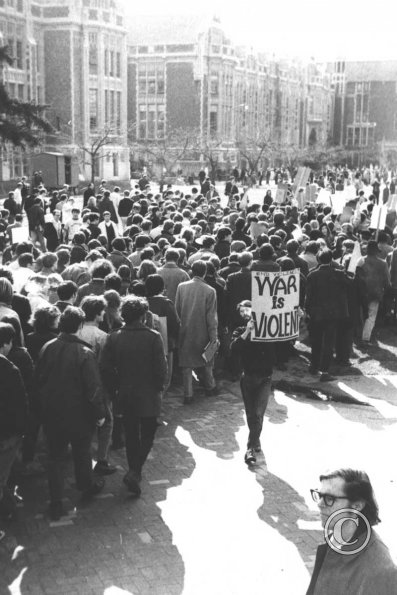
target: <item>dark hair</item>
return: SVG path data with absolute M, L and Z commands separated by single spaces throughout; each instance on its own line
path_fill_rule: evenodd
M 37 308 L 33 315 L 33 322 L 32 322 L 34 330 L 39 333 L 46 333 L 54 330 L 54 323 L 59 317 L 61 313 L 57 307 L 53 305 L 48 305 Z
M 64 248 L 57 250 L 56 255 L 57 253 L 58 261 L 58 265 L 66 265 L 70 260 L 70 254 L 69 250 L 68 250 Z
M 345 494 L 348 500 L 352 502 L 363 500 L 366 502 L 362 512 L 372 527 L 380 522 L 378 505 L 376 501 L 374 493 L 369 477 L 364 471 L 350 468 L 340 468 L 319 476 L 320 481 L 336 478 L 340 478 L 344 480 L 345 484 Z
M 101 314 L 106 308 L 106 302 L 102 296 L 93 296 L 91 295 L 84 298 L 81 303 L 81 308 L 85 315 L 85 321 L 89 322 L 93 321 L 97 315 Z
M 193 276 L 197 276 L 202 278 L 205 277 L 207 270 L 207 265 L 205 261 L 201 260 L 198 260 L 193 263 L 192 268 L 192 274 Z
M 152 274 L 156 274 L 157 270 L 157 268 L 155 264 L 150 260 L 143 260 L 140 265 L 138 271 L 138 278 L 143 280 L 144 281 L 148 276 Z
M 286 246 L 288 254 L 293 255 L 297 254 L 299 246 L 299 244 L 296 240 L 292 239 L 291 239 L 287 241 Z
M 252 252 L 246 251 L 245 251 L 238 254 L 238 263 L 243 267 L 248 267 L 251 263 L 253 259 L 253 255 Z
M 57 264 L 58 260 L 57 254 L 49 252 L 42 255 L 42 264 L 43 268 L 50 268 Z
M 148 310 L 148 303 L 146 298 L 138 296 L 127 296 L 123 301 L 121 309 L 121 315 L 124 320 L 126 324 L 132 323 L 142 317 Z
M 166 252 L 165 253 L 165 258 L 166 262 L 177 262 L 179 258 L 179 251 L 173 248 L 168 248 Z
M 11 271 L 5 267 L 0 267 L 0 278 L 4 278 L 7 279 L 13 286 L 14 279 Z
M 315 255 L 318 253 L 319 249 L 319 247 L 316 241 L 312 240 L 310 241 L 309 241 L 306 247 L 305 252 L 310 253 Z
M 260 259 L 264 260 L 268 260 L 273 258 L 274 252 L 273 246 L 269 243 L 265 243 L 260 247 L 259 251 L 259 255 Z
M 0 348 L 4 346 L 5 344 L 9 344 L 16 336 L 16 332 L 13 325 L 9 323 L 4 322 L 0 322 Z
M 151 243 L 151 242 L 150 238 L 146 235 L 142 234 L 135 236 L 135 249 L 140 249 L 144 248 L 147 244 Z
M 120 277 L 122 281 L 125 280 L 129 281 L 131 278 L 131 270 L 129 266 L 123 264 L 118 268 L 117 273 Z
M 18 257 L 18 263 L 20 267 L 28 267 L 29 265 L 33 265 L 33 255 L 30 253 L 24 253 Z
M 104 259 L 97 259 L 92 265 L 90 271 L 92 279 L 97 278 L 105 279 L 106 276 L 114 272 L 114 268 L 110 262 Z
M 69 280 L 60 284 L 57 288 L 57 293 L 59 300 L 64 301 L 66 301 L 73 297 L 77 292 L 78 290 L 77 284 L 70 280 Z
M 147 277 L 145 282 L 145 286 L 146 292 L 147 297 L 150 297 L 158 295 L 164 290 L 164 280 L 160 275 L 156 274 L 152 274 Z
M 333 256 L 332 252 L 330 249 L 324 248 L 318 253 L 317 257 L 320 264 L 330 264 L 332 260 Z
M 72 334 L 77 332 L 80 326 L 85 320 L 85 315 L 82 309 L 77 307 L 72 306 L 68 306 L 61 315 L 59 325 L 59 331 L 69 334 Z
M 108 274 L 105 278 L 105 289 L 108 290 L 114 290 L 118 292 L 120 292 L 122 283 L 122 280 L 120 276 L 116 273 L 110 273 L 112 274 Z
M 123 238 L 115 238 L 112 242 L 112 244 L 111 245 L 114 250 L 117 250 L 122 252 L 126 250 L 126 244 Z
M 232 233 L 231 229 L 227 227 L 220 227 L 217 232 L 217 234 L 216 236 L 218 241 L 222 241 L 227 237 L 231 235 Z

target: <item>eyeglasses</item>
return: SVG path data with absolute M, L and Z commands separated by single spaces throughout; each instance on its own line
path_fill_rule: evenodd
M 320 491 L 313 489 L 310 490 L 312 498 L 314 502 L 319 503 L 321 499 L 322 499 L 325 505 L 329 507 L 333 505 L 337 499 L 347 499 L 347 496 L 336 496 L 331 494 L 321 493 Z

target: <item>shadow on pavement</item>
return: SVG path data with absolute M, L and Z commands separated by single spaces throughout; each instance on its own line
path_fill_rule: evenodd
M 143 471 L 142 494 L 138 500 L 130 497 L 121 480 L 127 468 L 124 450 L 111 452 L 111 462 L 119 467 L 118 473 L 106 478 L 106 489 L 87 506 L 82 507 L 78 499 L 79 495 L 72 487 L 74 480 L 71 461 L 68 466 L 64 505 L 71 512 L 58 523 L 51 523 L 44 513 L 47 504 L 48 496 L 46 476 L 25 479 L 20 486 L 26 503 L 20 511 L 20 519 L 6 528 L 7 536 L 0 544 L 0 593 L 36 594 L 93 593 L 100 594 L 117 587 L 135 595 L 154 595 L 166 592 L 170 595 L 180 595 L 183 591 L 185 568 L 183 560 L 173 541 L 173 534 L 163 520 L 159 503 L 167 498 L 167 489 L 180 485 L 193 472 L 195 465 L 192 455 L 174 436 L 178 422 L 172 403 L 166 409 L 165 423 L 156 434 L 155 445 Z

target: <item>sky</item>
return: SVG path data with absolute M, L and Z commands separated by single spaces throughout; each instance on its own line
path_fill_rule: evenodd
M 136 21 L 140 14 L 163 14 L 167 12 L 172 14 L 201 13 L 218 16 L 227 35 L 233 43 L 244 45 L 259 50 L 265 50 L 280 56 L 292 56 L 322 60 L 347 59 L 356 60 L 397 59 L 397 4 L 396 0 L 345 0 L 333 0 L 329 2 L 322 0 L 275 0 L 268 2 L 261 0 L 249 0 L 245 2 L 233 2 L 229 0 L 151 0 L 137 4 L 131 0 L 125 0 L 126 12 Z

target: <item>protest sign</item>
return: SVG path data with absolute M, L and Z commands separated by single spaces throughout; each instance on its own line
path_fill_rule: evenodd
M 300 188 L 305 187 L 309 179 L 310 173 L 310 168 L 303 167 L 299 167 L 293 183 L 293 189 L 295 192 L 295 196 L 296 194 Z
M 355 274 L 358 262 L 362 259 L 362 256 L 360 247 L 360 243 L 356 240 L 354 247 L 350 260 L 348 267 L 347 272 Z
M 263 189 L 259 188 L 250 188 L 248 191 L 248 200 L 250 205 L 255 205 L 253 204 L 260 205 L 260 207 L 263 203 L 263 200 L 265 193 Z
M 251 334 L 251 340 L 265 342 L 288 341 L 299 337 L 299 307 L 300 285 L 300 272 L 298 268 L 291 271 L 279 272 L 272 272 L 252 271 L 252 312 L 253 328 Z
M 344 191 L 345 200 L 347 201 L 352 200 L 357 198 L 357 194 L 356 189 L 354 185 L 350 185 L 346 186 Z
M 340 215 L 343 213 L 344 205 L 345 207 L 345 202 L 344 191 L 336 191 L 334 195 L 332 197 L 333 213 L 336 215 Z
M 299 210 L 303 210 L 307 199 L 306 198 L 305 190 L 303 189 L 302 189 L 298 191 L 295 197 L 297 204 Z
M 297 226 L 292 230 L 291 234 L 294 240 L 299 241 L 303 234 L 301 227 Z
M 387 204 L 388 211 L 397 211 L 397 195 L 395 194 L 391 195 L 390 193 Z
M 316 204 L 324 204 L 328 206 L 331 206 L 331 192 L 323 188 L 322 187 L 319 191 L 316 201 Z
M 318 187 L 317 184 L 313 183 L 314 184 L 310 184 L 307 188 L 307 200 L 310 202 L 315 202 L 316 200 L 316 195 L 318 191 Z
M 370 227 L 371 229 L 382 230 L 385 228 L 387 212 L 387 205 L 374 205 L 371 218 Z
M 287 187 L 288 188 L 286 184 L 279 184 L 277 188 L 275 199 L 275 203 L 282 204 L 285 200 L 287 191 Z
M 346 223 L 350 223 L 351 221 L 351 219 L 354 213 L 353 207 L 348 206 L 344 206 L 341 215 L 340 220 L 339 220 L 341 224 Z
M 11 229 L 12 239 L 12 244 L 24 242 L 29 240 L 29 230 L 28 226 L 22 226 L 20 227 L 16 227 Z

